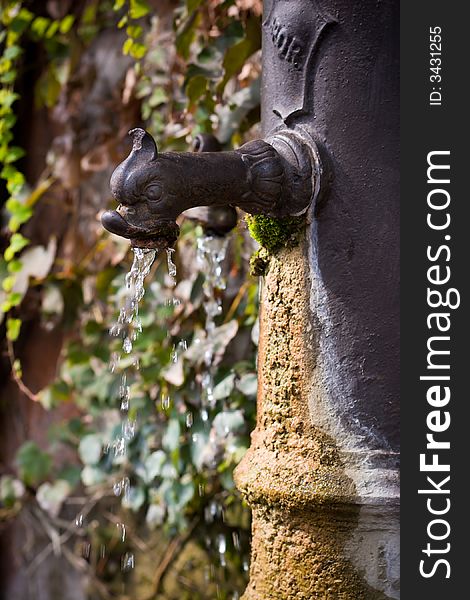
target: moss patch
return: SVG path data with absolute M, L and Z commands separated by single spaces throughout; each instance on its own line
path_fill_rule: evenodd
M 294 247 L 298 245 L 301 234 L 305 227 L 305 217 L 286 217 L 280 219 L 263 215 L 246 215 L 245 219 L 251 236 L 260 244 L 261 248 L 254 253 L 250 261 L 250 271 L 253 276 L 262 276 L 267 273 L 271 256 L 286 247 Z

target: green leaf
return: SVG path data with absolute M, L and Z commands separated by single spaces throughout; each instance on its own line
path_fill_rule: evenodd
M 231 373 L 218 384 L 215 386 L 213 394 L 214 394 L 214 399 L 217 400 L 229 397 L 234 388 L 235 374 Z
M 225 437 L 227 434 L 239 432 L 244 429 L 245 424 L 243 414 L 239 409 L 234 411 L 222 411 L 216 415 L 213 421 L 213 426 L 219 437 Z
M 132 19 L 138 19 L 148 14 L 150 10 L 150 8 L 146 0 L 130 0 L 130 5 L 129 14 Z
M 85 465 L 96 465 L 99 461 L 101 457 L 102 451 L 102 444 L 101 437 L 97 434 L 90 434 L 83 437 L 80 441 L 78 451 L 80 458 Z
M 4 278 L 2 284 L 2 289 L 7 293 L 11 292 L 16 281 L 16 277 L 13 275 L 11 275 Z
M 25 151 L 21 148 L 17 146 L 13 146 L 9 148 L 8 149 L 6 156 L 4 160 L 5 163 L 10 163 L 14 162 L 25 155 Z
M 12 104 L 19 98 L 19 94 L 13 92 L 6 89 L 2 89 L 1 91 L 0 89 L 0 105 L 6 108 L 11 108 Z
M 14 82 L 16 78 L 18 72 L 14 69 L 12 69 L 7 72 L 2 74 L 0 77 L 0 82 L 6 84 L 10 84 Z
M 7 48 L 6 48 L 3 54 L 3 57 L 8 60 L 13 60 L 17 58 L 23 51 L 21 47 L 16 45 L 13 45 Z
M 22 323 L 20 319 L 9 318 L 6 323 L 7 327 L 7 337 L 10 341 L 14 342 L 18 339 Z
M 20 272 L 23 266 L 23 263 L 19 260 L 13 260 L 7 263 L 7 269 L 9 273 L 16 273 Z
M 256 51 L 261 47 L 261 25 L 260 20 L 256 17 L 252 16 L 247 21 L 244 39 L 227 49 L 224 57 L 223 66 L 225 73 L 223 80 L 218 87 L 218 91 L 222 92 L 230 78 L 240 72 L 247 59 Z
M 202 4 L 204 0 L 186 0 L 186 5 L 188 13 L 190 14 L 195 10 Z
M 122 48 L 122 52 L 124 55 L 128 55 L 131 49 L 134 42 L 133 41 L 131 38 L 127 38 L 123 44 Z
M 152 453 L 146 458 L 145 462 L 146 478 L 147 482 L 151 482 L 155 477 L 160 476 L 163 465 L 166 460 L 166 454 L 162 450 L 158 450 Z
M 75 16 L 73 15 L 67 15 L 61 20 L 59 28 L 60 32 L 60 33 L 65 34 L 69 32 L 75 20 Z
M 31 12 L 22 7 L 18 14 L 14 17 L 9 26 L 12 31 L 19 35 L 23 33 L 27 28 L 30 22 L 34 16 Z
M 207 90 L 207 79 L 202 75 L 198 75 L 190 79 L 186 87 L 186 94 L 190 103 L 194 105 Z
M 41 508 L 53 517 L 57 517 L 60 511 L 64 501 L 71 491 L 71 485 L 66 481 L 60 479 L 52 483 L 46 482 L 39 487 L 36 494 L 37 501 Z
M 4 258 L 8 261 L 12 259 L 15 255 L 17 253 L 28 245 L 30 241 L 19 233 L 14 233 L 10 239 L 10 243 L 4 253 Z
M 116 11 L 120 10 L 124 5 L 126 0 L 115 0 L 115 2 L 113 6 L 113 10 Z
M 180 427 L 179 421 L 175 418 L 171 418 L 168 423 L 166 431 L 162 439 L 162 447 L 166 450 L 170 452 L 177 449 L 179 447 Z
M 59 21 L 52 21 L 45 34 L 45 38 L 49 39 L 53 38 L 56 33 L 59 29 L 60 23 Z
M 128 21 L 128 15 L 126 14 L 120 19 L 117 25 L 118 29 L 122 29 L 123 27 L 127 25 Z
M 164 89 L 160 87 L 156 87 L 153 91 L 151 95 L 148 100 L 148 104 L 153 108 L 165 103 L 168 101 L 168 97 L 166 94 Z
M 258 382 L 256 373 L 247 373 L 241 377 L 237 384 L 237 388 L 238 388 L 240 392 L 247 396 L 256 396 L 257 392 L 257 388 Z
M 16 459 L 19 469 L 20 476 L 26 485 L 33 487 L 46 478 L 50 471 L 52 464 L 52 459 L 47 453 L 43 452 L 35 442 L 27 441 L 22 445 L 18 451 Z
M 139 38 L 142 34 L 143 32 L 143 28 L 139 25 L 131 25 L 126 28 L 126 32 L 129 37 L 134 39 Z
M 8 508 L 12 508 L 15 504 L 18 499 L 22 497 L 25 491 L 23 483 L 17 479 L 14 479 L 12 476 L 7 475 L 0 477 L 0 502 Z
M 100 469 L 94 466 L 86 465 L 81 472 L 81 479 L 84 485 L 88 487 L 88 486 L 92 486 L 100 484 L 104 482 L 106 478 L 104 472 Z
M 68 483 L 72 489 L 80 482 L 81 472 L 81 468 L 76 465 L 66 465 L 58 474 L 58 479 L 68 482 Z
M 31 25 L 31 29 L 34 33 L 40 37 L 44 37 L 45 34 L 50 24 L 50 19 L 43 17 L 39 16 L 34 19 Z
M 128 493 L 124 494 L 122 505 L 126 508 L 133 510 L 136 513 L 143 504 L 144 504 L 145 500 L 145 492 L 143 488 L 139 486 L 130 486 Z
M 147 51 L 147 47 L 143 44 L 135 42 L 133 42 L 130 48 L 129 54 L 134 58 L 139 60 L 140 59 L 144 57 Z
M 193 13 L 183 24 L 177 33 L 176 40 L 176 47 L 178 52 L 186 61 L 189 57 L 190 46 L 194 39 L 196 34 L 196 30 L 201 20 L 201 15 L 198 13 Z

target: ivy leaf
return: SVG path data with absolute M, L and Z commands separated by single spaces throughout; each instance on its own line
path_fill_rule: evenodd
M 179 421 L 175 418 L 171 418 L 168 423 L 166 431 L 162 439 L 162 447 L 169 452 L 175 450 L 179 447 L 180 427 Z
M 252 16 L 247 21 L 244 39 L 227 49 L 224 57 L 223 66 L 225 74 L 218 88 L 219 94 L 223 91 L 230 78 L 239 73 L 248 58 L 261 47 L 261 33 L 260 20 L 256 17 Z
M 25 491 L 23 483 L 17 479 L 15 479 L 9 475 L 5 475 L 0 478 L 0 501 L 5 507 L 9 508 L 13 507 L 17 500 L 22 497 Z
M 230 433 L 235 433 L 243 430 L 245 424 L 243 414 L 239 409 L 234 411 L 222 411 L 216 415 L 213 421 L 213 426 L 220 438 L 224 437 Z
M 44 36 L 50 24 L 50 19 L 40 16 L 35 18 L 31 25 L 31 29 L 33 33 L 34 33 L 41 38 Z
M 65 34 L 69 32 L 73 24 L 75 19 L 75 15 L 67 15 L 61 20 L 59 28 L 60 33 Z
M 6 322 L 7 328 L 7 337 L 10 341 L 14 342 L 18 339 L 21 327 L 21 323 L 22 323 L 20 319 L 9 318 Z
M 257 377 L 256 373 L 247 373 L 241 377 L 237 384 L 237 389 L 241 392 L 246 396 L 256 396 L 258 383 Z
M 151 504 L 148 509 L 146 516 L 146 522 L 149 527 L 154 528 L 163 524 L 165 515 L 165 508 L 160 504 Z
M 33 487 L 43 480 L 49 474 L 52 464 L 51 458 L 47 453 L 43 452 L 35 442 L 29 441 L 23 444 L 18 451 L 16 459 L 18 464 L 20 477 L 26 485 Z
M 198 75 L 190 79 L 186 87 L 186 94 L 190 103 L 190 104 L 194 105 L 199 99 L 207 90 L 207 79 L 202 75 Z
M 21 47 L 16 45 L 13 45 L 7 48 L 6 48 L 3 54 L 3 57 L 8 60 L 13 60 L 17 58 L 22 52 L 22 48 Z
M 148 14 L 150 10 L 148 3 L 144 0 L 130 0 L 130 7 L 129 14 L 132 19 L 138 19 Z
M 186 0 L 186 5 L 188 13 L 190 14 L 198 8 L 202 4 L 204 0 Z
M 158 450 L 148 456 L 145 461 L 146 479 L 149 483 L 154 479 L 161 474 L 162 467 L 166 460 L 166 454 L 162 450 Z
M 71 491 L 71 485 L 66 481 L 60 479 L 52 483 L 43 483 L 37 490 L 36 498 L 38 503 L 42 509 L 53 517 L 57 517 L 60 511 L 64 501 Z
M 218 384 L 215 387 L 213 393 L 215 400 L 218 400 L 229 397 L 234 388 L 235 374 L 231 373 Z
M 200 14 L 198 12 L 194 12 L 183 24 L 178 30 L 176 38 L 176 47 L 179 54 L 186 60 L 189 58 L 190 47 L 196 35 L 196 29 L 200 22 L 201 18 Z
M 126 508 L 133 510 L 136 513 L 145 502 L 145 493 L 144 489 L 140 486 L 130 486 L 128 493 L 125 494 L 123 498 L 122 505 Z
M 5 260 L 10 261 L 14 256 L 14 255 L 27 246 L 31 242 L 20 233 L 14 233 L 11 238 L 9 245 L 5 251 L 4 256 Z
M 79 446 L 78 451 L 80 458 L 85 465 L 96 465 L 99 461 L 101 457 L 102 449 L 102 444 L 100 436 L 97 434 L 88 434 L 81 439 Z

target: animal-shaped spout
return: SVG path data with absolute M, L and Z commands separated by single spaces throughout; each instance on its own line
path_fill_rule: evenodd
M 299 164 L 298 158 L 280 134 L 269 141 L 259 140 L 251 141 L 234 151 L 208 152 L 159 153 L 155 141 L 149 133 L 137 127 L 129 132 L 133 139 L 133 145 L 130 154 L 113 172 L 110 183 L 113 196 L 120 203 L 116 210 L 105 212 L 102 216 L 102 225 L 109 231 L 129 239 L 134 247 L 141 247 L 162 249 L 173 245 L 180 231 L 176 221 L 179 215 L 188 209 L 202 206 L 215 207 L 237 206 L 251 214 L 264 214 L 278 217 L 304 213 L 311 201 L 315 186 L 311 161 L 305 160 Z

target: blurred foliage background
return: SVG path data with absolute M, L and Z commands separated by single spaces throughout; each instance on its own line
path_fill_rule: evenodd
M 102 231 L 99 214 L 113 204 L 108 187 L 112 169 L 128 154 L 127 130 L 141 124 L 155 136 L 161 150 L 190 150 L 193 137 L 199 132 L 214 133 L 226 149 L 258 136 L 261 0 L 48 0 L 0 1 L 0 159 L 1 163 L 0 302 L 1 377 L 0 390 L 0 472 L 1 592 L 7 600 L 99 599 L 104 598 L 162 599 L 239 598 L 247 582 L 250 516 L 233 486 L 232 472 L 249 444 L 249 433 L 254 426 L 256 392 L 257 282 L 247 271 L 253 245 L 242 221 L 230 238 L 223 269 L 228 287 L 218 291 L 223 309 L 214 331 L 215 403 L 207 429 L 201 419 L 201 388 L 204 371 L 204 276 L 196 259 L 197 238 L 203 234 L 197 225 L 184 220 L 174 259 L 177 265 L 176 288 L 167 274 L 166 255 L 158 257 L 149 276 L 141 313 L 144 328 L 134 347 L 141 368 L 133 373 L 131 415 L 138 423 L 126 457 L 116 461 L 109 450 L 120 431 L 119 393 L 120 375 L 109 368 L 112 353 L 118 351 L 119 341 L 109 336 L 132 258 L 128 243 Z M 123 557 L 134 555 L 135 569 L 121 569 Z M 115 493 L 124 480 L 130 482 L 130 494 Z

